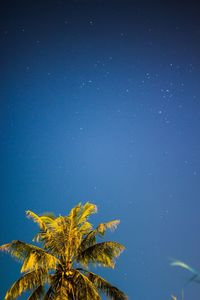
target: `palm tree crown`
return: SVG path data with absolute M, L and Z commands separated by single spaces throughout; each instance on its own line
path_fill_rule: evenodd
M 39 225 L 39 232 L 32 241 L 41 243 L 42 248 L 37 246 L 16 240 L 4 245 L 0 246 L 0 250 L 7 252 L 22 262 L 21 272 L 22 276 L 10 287 L 5 296 L 5 300 L 17 299 L 23 292 L 30 291 L 31 293 L 28 300 L 37 300 L 41 299 L 46 300 L 101 300 L 101 293 L 105 294 L 109 299 L 116 300 L 128 300 L 127 296 L 117 288 L 113 286 L 107 281 L 94 273 L 89 271 L 88 266 L 91 264 L 114 268 L 115 262 L 115 258 L 120 255 L 124 248 L 120 243 L 109 241 L 97 242 L 97 237 L 103 237 L 107 229 L 115 229 L 120 222 L 117 220 L 99 224 L 95 230 L 92 225 L 88 220 L 89 216 L 97 211 L 96 205 L 88 202 L 83 205 L 79 204 L 72 209 L 68 216 L 62 216 L 56 217 L 52 215 L 44 215 L 40 216 L 30 211 L 26 212 L 27 216 Z

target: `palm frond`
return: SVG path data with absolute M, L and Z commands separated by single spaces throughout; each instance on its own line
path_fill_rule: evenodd
M 98 292 L 96 288 L 88 278 L 88 277 L 83 274 L 79 271 L 78 270 L 74 270 L 74 276 L 72 280 L 73 284 L 73 289 L 74 299 L 83 300 L 101 300 L 101 299 Z
M 16 258 L 16 259 L 24 261 L 23 260 L 33 251 L 45 251 L 40 248 L 33 245 L 28 244 L 20 241 L 19 240 L 15 240 L 10 243 L 0 246 L 0 250 L 12 254 L 10 255 Z
M 46 216 L 44 215 L 40 216 L 33 212 L 29 210 L 27 211 L 26 212 L 27 217 L 33 219 L 34 222 L 37 223 L 40 228 L 41 229 L 45 231 L 49 229 L 48 228 L 47 224 L 49 224 L 53 222 L 54 220 L 54 218 L 49 217 L 51 216 Z
M 28 298 L 27 300 L 37 300 L 41 299 L 45 292 L 44 287 L 41 285 L 39 285 Z
M 77 258 L 76 257 L 77 262 L 78 262 L 84 266 L 88 266 L 89 263 L 92 263 L 102 265 L 102 266 L 114 268 L 115 262 L 115 258 L 119 256 L 124 249 L 124 246 L 119 243 L 110 241 L 108 242 L 104 242 L 96 244 L 88 248 L 79 254 Z
M 54 300 L 69 300 L 69 297 L 67 288 L 65 288 L 64 284 L 62 284 L 59 289 L 54 295 Z
M 89 202 L 85 203 L 85 204 L 81 206 L 80 213 L 78 221 L 78 224 L 81 224 L 85 222 L 91 214 L 93 214 L 97 212 L 97 207 L 96 205 Z
M 113 286 L 107 281 L 101 277 L 91 272 L 85 271 L 84 271 L 87 275 L 88 279 L 93 283 L 100 292 L 102 292 L 111 299 L 126 300 L 128 299 L 126 295 L 124 293 L 114 286 Z
M 39 252 L 35 251 L 31 253 L 30 254 L 25 260 L 22 266 L 21 271 L 22 273 L 33 270 L 37 270 L 38 268 L 42 268 L 46 270 L 46 272 L 47 272 L 52 269 L 56 269 L 59 262 L 59 260 L 54 256 L 44 251 Z
M 77 225 L 78 224 L 78 220 L 80 216 L 80 212 L 82 207 L 81 203 L 79 203 L 73 208 L 72 208 L 68 216 L 68 217 L 73 223 Z
M 8 244 L 7 244 L 0 246 L 0 250 L 9 253 L 18 260 L 23 261 L 23 266 L 22 264 L 21 272 L 25 272 L 30 271 L 35 269 L 36 270 L 40 268 L 47 269 L 55 269 L 57 264 L 59 263 L 59 260 L 54 256 L 48 253 L 42 249 L 33 245 L 17 240 L 15 240 Z
M 42 242 L 44 249 L 56 255 L 57 256 L 65 249 L 69 238 L 69 230 L 71 222 L 69 218 L 67 217 L 60 216 L 57 218 L 55 218 L 47 216 L 39 216 L 31 211 L 27 211 L 27 215 L 31 218 L 38 224 L 40 228 L 40 232 L 35 236 L 34 241 L 41 242 Z
M 110 221 L 105 223 L 100 223 L 97 228 L 97 233 L 103 236 L 104 235 L 106 230 L 109 229 L 112 231 L 114 231 L 117 227 L 120 222 L 120 220 L 112 220 L 114 221 Z
M 82 237 L 82 233 L 80 232 L 78 227 L 74 224 L 74 219 L 69 217 L 70 216 L 65 217 L 59 216 L 55 221 L 55 226 L 56 238 L 60 244 L 61 246 L 61 251 L 65 257 L 65 261 L 71 261 L 73 256 L 75 255 L 77 250 L 80 245 Z
M 82 235 L 83 236 L 84 236 L 90 233 L 93 229 L 93 227 L 91 223 L 87 221 L 84 222 L 84 223 L 80 225 L 79 230 Z
M 15 282 L 13 284 L 9 290 L 7 292 L 5 298 L 5 300 L 11 300 L 15 299 L 21 295 L 22 293 L 28 291 L 26 290 L 31 290 L 38 287 L 38 286 L 42 285 L 48 280 L 47 278 L 47 274 L 41 269 L 36 272 L 36 271 L 29 272 L 25 274 L 19 279 Z
M 70 277 L 67 276 L 66 272 L 60 271 L 62 270 L 57 270 L 55 274 L 52 275 L 50 281 L 50 285 L 49 289 L 46 294 L 44 298 L 44 300 L 71 300 L 70 296 L 72 288 L 71 282 L 70 282 L 69 278 L 71 279 L 71 275 Z
M 117 226 L 120 222 L 119 220 L 115 220 L 104 223 L 100 223 L 97 227 L 96 229 L 89 231 L 83 239 L 77 252 L 79 253 L 96 244 L 98 234 L 100 237 L 104 236 L 106 229 L 115 230 Z
M 88 248 L 96 244 L 96 238 L 97 234 L 98 234 L 96 229 L 91 231 L 82 239 L 84 240 L 82 240 L 77 252 L 78 252 L 78 254 L 82 253 L 84 251 Z
M 57 220 L 53 217 L 44 215 L 40 216 L 31 211 L 27 211 L 26 213 L 28 218 L 34 219 L 32 220 L 36 223 L 37 223 L 40 229 L 40 232 L 34 237 L 33 241 L 42 243 L 45 249 L 54 253 L 57 254 L 61 251 L 61 246 L 56 235 L 56 224 L 55 220 Z
M 49 212 L 47 211 L 43 213 L 40 215 L 40 217 L 45 218 L 47 218 L 46 221 L 49 222 L 49 218 L 52 220 L 56 219 L 56 217 L 54 213 L 53 212 Z

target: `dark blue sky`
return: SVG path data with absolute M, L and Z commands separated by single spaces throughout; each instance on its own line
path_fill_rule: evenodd
M 120 228 L 108 238 L 116 239 L 126 246 L 126 250 L 119 259 L 115 271 L 99 270 L 99 272 L 127 293 L 130 300 L 169 299 L 172 293 L 179 296 L 182 287 L 191 274 L 169 266 L 171 257 L 178 258 L 200 269 L 200 128 L 200 11 L 194 2 L 183 3 L 161 2 L 95 0 L 91 1 L 56 1 L 5 1 L 1 11 L 0 37 L 1 41 L 0 54 L 0 125 L 1 227 L 0 240 L 1 244 L 17 239 L 29 242 L 36 231 L 36 225 L 25 218 L 25 210 L 30 209 L 38 213 L 49 211 L 65 214 L 77 203 L 88 201 L 96 203 L 100 213 L 93 218 L 94 225 L 100 221 L 120 218 Z M 18 277 L 19 265 L 6 255 L 0 254 L 0 300 L 13 280 Z M 185 289 L 185 299 L 199 300 L 200 285 L 190 284 Z

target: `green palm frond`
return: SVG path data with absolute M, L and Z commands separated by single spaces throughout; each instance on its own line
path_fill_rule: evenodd
M 58 291 L 55 292 L 54 297 L 53 299 L 56 300 L 68 300 L 70 299 L 68 293 L 68 289 L 66 288 L 64 283 L 62 282 L 61 286 L 59 287 Z
M 118 227 L 116 226 L 121 222 L 118 220 L 114 220 L 104 223 L 100 223 L 97 227 L 97 228 L 88 232 L 83 239 L 77 252 L 79 253 L 96 244 L 98 235 L 102 237 L 104 236 L 105 232 L 107 229 L 114 230 Z
M 90 215 L 96 213 L 97 211 L 97 206 L 94 204 L 88 202 L 86 203 L 83 205 L 82 204 L 81 211 L 79 219 L 79 224 L 80 224 L 86 221 Z
M 0 246 L 0 251 L 4 251 L 9 253 L 17 259 L 23 261 L 23 264 L 21 270 L 22 273 L 36 269 L 34 270 L 36 270 L 40 268 L 47 269 L 45 270 L 52 269 L 56 269 L 56 267 L 59 262 L 59 260 L 54 256 L 48 253 L 39 247 L 16 240 L 12 242 L 11 243 Z
M 75 230 L 78 232 L 76 227 L 73 226 L 72 221 L 69 217 L 66 217 L 60 216 L 57 218 L 52 218 L 44 216 L 39 217 L 34 213 L 29 211 L 27 214 L 34 219 L 34 221 L 38 223 L 40 228 L 40 232 L 35 236 L 34 241 L 41 242 L 42 242 L 44 249 L 58 256 L 63 252 L 67 252 L 67 245 L 70 246 L 69 243 L 71 236 L 75 236 Z M 72 229 L 74 229 L 74 232 L 72 232 Z M 80 236 L 79 234 L 79 238 L 80 240 Z
M 33 241 L 42 243 L 44 248 L 45 249 L 52 252 L 57 255 L 61 251 L 62 247 L 62 242 L 61 245 L 56 231 L 57 227 L 56 218 L 52 216 L 48 216 L 44 215 L 40 216 L 35 213 L 31 211 L 26 211 L 26 213 L 27 217 L 32 219 L 35 223 L 37 223 L 40 229 L 40 232 L 34 237 Z
M 71 299 L 70 296 L 72 288 L 72 285 L 65 273 L 66 272 L 60 272 L 59 270 L 53 275 L 52 276 L 50 282 L 50 287 L 47 292 L 44 298 L 44 300 L 46 299 L 47 300 L 53 299 L 54 300 L 62 300 L 60 299 L 66 300 Z
M 80 271 L 76 270 L 74 271 L 73 284 L 73 288 L 74 298 L 80 300 L 101 300 L 101 299 L 98 292 L 96 288 L 88 278 L 88 277 L 81 273 Z
M 103 236 L 104 235 L 106 230 L 109 229 L 112 231 L 115 230 L 120 222 L 120 220 L 112 220 L 114 221 L 110 221 L 105 223 L 100 223 L 97 228 L 97 233 Z
M 54 213 L 52 212 L 47 211 L 43 213 L 39 216 L 43 218 L 48 218 L 48 219 L 46 219 L 48 223 L 49 218 L 51 219 L 53 220 L 57 218 L 56 217 Z
M 37 270 L 38 268 L 42 268 L 46 270 L 47 272 L 51 269 L 56 269 L 59 262 L 59 260 L 54 256 L 50 254 L 45 252 L 46 251 L 41 251 L 40 253 L 36 252 L 30 253 L 29 257 L 26 258 L 22 266 L 21 271 L 22 273 L 33 270 Z
M 0 251 L 3 251 L 11 254 L 11 256 L 15 257 L 17 260 L 22 261 L 30 254 L 30 247 L 26 244 L 17 240 L 15 240 L 10 243 L 0 246 Z
M 40 216 L 33 212 L 29 210 L 27 211 L 26 212 L 27 217 L 33 219 L 34 222 L 37 223 L 41 230 L 45 230 L 44 231 L 48 230 L 48 224 L 52 224 L 50 223 L 54 222 L 54 218 L 53 218 L 49 216 L 44 215 Z
M 28 298 L 27 300 L 36 300 L 41 299 L 44 295 L 45 291 L 43 286 L 41 285 L 39 285 Z
M 77 225 L 78 223 L 78 221 L 79 219 L 82 206 L 80 202 L 78 205 L 77 205 L 73 208 L 71 210 L 68 216 L 71 221 L 73 221 L 73 223 Z
M 25 274 L 19 279 L 15 282 L 13 284 L 9 290 L 7 292 L 5 298 L 5 300 L 10 300 L 15 299 L 21 295 L 22 293 L 28 291 L 26 290 L 30 290 L 30 291 L 39 286 L 44 284 L 48 280 L 46 272 L 45 272 L 41 269 L 37 271 L 35 271 L 29 272 Z
M 76 257 L 77 262 L 78 262 L 84 266 L 88 266 L 89 263 L 92 263 L 102 265 L 102 266 L 114 268 L 115 262 L 115 258 L 119 256 L 124 249 L 124 246 L 119 243 L 110 241 L 108 242 L 104 242 L 96 244 L 88 248 L 79 254 L 77 258 Z
M 107 281 L 101 277 L 91 272 L 85 271 L 83 272 L 86 272 L 88 278 L 96 287 L 100 292 L 102 292 L 111 299 L 126 300 L 128 299 L 126 295 L 121 291 L 117 288 L 113 286 Z
M 79 229 L 74 223 L 74 219 L 68 216 L 66 217 L 59 216 L 55 221 L 54 225 L 54 229 L 56 233 L 56 237 L 55 238 L 61 246 L 61 251 L 63 255 L 65 261 L 71 261 L 73 256 L 75 255 L 77 250 L 80 245 L 82 237 L 82 234 Z
M 92 230 L 92 226 L 90 222 L 87 221 L 87 220 L 89 216 L 97 211 L 97 207 L 93 204 L 88 202 L 83 205 L 80 203 L 71 210 L 68 216 L 69 219 L 72 227 L 75 227 L 79 229 L 79 230 L 82 234 L 86 234 L 90 232 Z
M 67 217 L 59 216 L 59 217 L 55 219 L 55 220 L 51 225 L 51 231 L 54 233 L 53 238 L 59 246 L 57 247 L 62 251 L 66 246 L 69 240 L 70 236 L 70 232 L 71 222 L 69 218 Z
M 84 221 L 84 223 L 80 225 L 79 230 L 82 236 L 85 235 L 86 235 L 93 230 L 93 227 L 91 223 L 86 221 L 85 223 Z
M 57 294 L 54 296 L 54 300 L 72 300 L 70 299 L 69 299 L 68 295 L 66 293 L 60 292 L 62 293 Z
M 78 253 L 80 253 L 87 249 L 88 248 L 96 244 L 96 237 L 98 233 L 96 229 L 91 231 L 87 234 L 86 235 L 81 242 L 80 246 L 78 250 Z

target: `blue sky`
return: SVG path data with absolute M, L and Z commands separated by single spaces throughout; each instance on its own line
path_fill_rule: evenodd
M 115 271 L 99 270 L 99 272 L 127 293 L 130 299 L 170 299 L 171 293 L 178 294 L 191 274 L 169 266 L 170 258 L 178 258 L 199 269 L 200 221 L 199 217 L 200 205 L 200 142 L 199 138 L 200 120 L 200 97 L 199 86 L 200 64 L 200 32 L 199 9 L 192 3 L 147 3 L 143 1 L 103 1 L 52 1 L 16 2 L 5 3 L 2 11 L 0 32 L 1 40 L 0 57 L 1 61 L 0 124 L 1 227 L 0 240 L 1 244 L 17 239 L 30 242 L 37 229 L 35 224 L 25 218 L 25 210 L 29 209 L 39 213 L 52 210 L 57 214 L 66 214 L 76 203 L 88 201 L 98 204 L 99 212 L 93 219 L 94 224 L 116 218 L 122 220 L 118 230 L 109 237 L 124 244 L 127 248 L 118 261 Z M 0 266 L 0 299 L 13 281 L 18 278 L 20 265 L 6 255 L 1 254 Z M 200 288 L 196 283 L 185 286 L 185 299 L 199 300 Z

